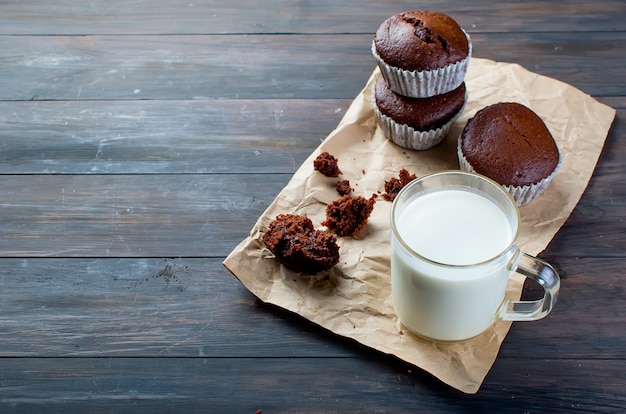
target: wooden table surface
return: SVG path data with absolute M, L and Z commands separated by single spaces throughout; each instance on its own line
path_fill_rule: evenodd
M 0 412 L 224 412 L 241 413 L 358 412 L 527 412 L 626 412 L 626 226 L 623 215 L 626 210 L 626 6 L 623 0 L 573 1 L 318 1 L 190 0 L 180 1 L 6 0 L 0 6 Z M 335 335 L 285 310 L 260 303 L 221 265 L 305 159 L 335 127 L 376 66 L 369 48 L 378 25 L 391 14 L 417 8 L 442 10 L 455 18 L 472 36 L 475 57 L 518 63 L 532 71 L 562 80 L 618 110 L 594 175 L 578 206 L 541 256 L 556 266 L 564 279 L 555 312 L 541 322 L 514 324 L 478 394 L 466 396 L 413 366 Z

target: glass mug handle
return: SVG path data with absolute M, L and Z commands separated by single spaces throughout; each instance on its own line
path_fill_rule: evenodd
M 544 295 L 542 299 L 529 301 L 514 301 L 505 299 L 497 313 L 496 319 L 511 321 L 529 321 L 541 319 L 550 313 L 556 302 L 560 286 L 560 279 L 558 274 L 552 266 L 546 262 L 538 258 L 529 255 L 519 250 L 517 256 L 512 263 L 511 270 L 537 282 L 544 290 Z

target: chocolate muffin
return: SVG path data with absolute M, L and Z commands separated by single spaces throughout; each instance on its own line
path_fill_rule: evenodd
M 428 97 L 445 93 L 455 89 L 463 82 L 471 54 L 471 42 L 469 37 L 453 18 L 441 12 L 424 10 L 416 10 L 395 14 L 384 21 L 377 30 L 372 45 L 372 52 L 383 75 L 392 91 L 402 95 L 412 97 Z
M 336 236 L 320 230 L 316 230 L 311 220 L 305 216 L 294 214 L 280 214 L 270 224 L 262 239 L 264 243 L 275 256 L 276 260 L 292 270 L 306 274 L 312 274 L 329 269 L 339 262 L 339 247 L 336 242 Z
M 519 205 L 525 205 L 543 192 L 560 166 L 560 153 L 555 141 L 542 119 L 534 112 L 522 104 L 508 102 L 491 105 L 477 112 L 475 116 L 468 121 L 458 140 L 458 156 L 461 169 L 476 172 L 497 181 L 508 190 Z
M 386 137 L 396 144 L 404 148 L 419 150 L 424 150 L 432 147 L 440 143 L 448 133 L 456 120 L 462 113 L 466 100 L 467 89 L 463 81 L 459 87 L 447 93 L 427 98 L 411 98 L 397 94 L 390 89 L 383 77 L 379 75 L 374 87 L 374 110 L 378 123 Z

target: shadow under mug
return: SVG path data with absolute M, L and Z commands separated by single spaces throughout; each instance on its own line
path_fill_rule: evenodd
M 499 184 L 479 174 L 454 170 L 431 174 L 414 180 L 402 189 L 394 200 L 391 211 L 391 281 L 393 306 L 402 324 L 417 335 L 436 341 L 460 341 L 479 335 L 497 320 L 522 321 L 538 320 L 546 316 L 555 305 L 560 285 L 559 275 L 547 262 L 522 252 L 518 247 L 520 224 L 520 212 L 514 200 Z M 515 301 L 504 298 L 511 271 L 518 273 L 537 282 L 544 290 L 543 298 L 531 301 Z M 428 253 L 421 249 L 435 249 Z

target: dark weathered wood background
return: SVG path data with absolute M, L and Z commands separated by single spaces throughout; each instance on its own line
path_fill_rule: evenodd
M 626 410 L 626 226 L 624 222 L 626 207 L 626 6 L 623 0 L 577 1 L 280 1 L 234 0 L 226 1 L 0 0 L 0 412 L 244 412 L 285 413 L 308 412 L 622 412 Z M 392 13 L 415 8 L 439 9 L 453 16 L 473 36 L 474 56 L 521 64 L 527 69 L 565 81 L 617 109 L 617 116 L 594 175 L 578 207 L 542 256 L 556 265 L 564 276 L 557 310 L 544 321 L 514 325 L 478 395 L 463 395 L 411 366 L 338 337 L 284 311 L 260 303 L 220 265 L 299 166 L 336 125 L 375 67 L 369 44 L 378 25 Z

